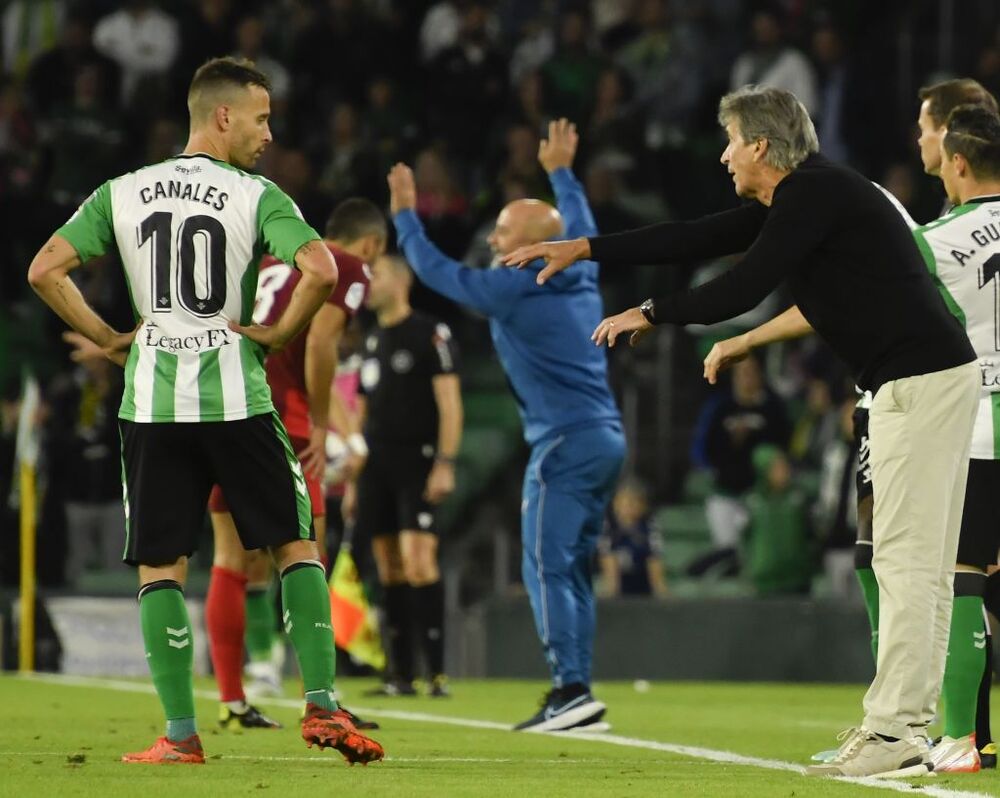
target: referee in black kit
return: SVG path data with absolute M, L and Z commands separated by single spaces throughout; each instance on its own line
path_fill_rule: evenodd
M 542 256 L 548 261 L 539 281 L 585 257 L 607 264 L 699 259 L 746 251 L 735 268 L 699 288 L 655 299 L 602 321 L 592 336 L 598 345 L 626 332 L 633 343 L 656 324 L 717 323 L 753 308 L 784 282 L 802 313 L 786 313 L 772 321 L 787 339 L 816 331 L 853 368 L 858 386 L 875 394 L 870 413 L 871 463 L 875 488 L 873 565 L 880 587 L 879 649 L 876 676 L 864 700 L 865 720 L 847 736 L 833 762 L 806 768 L 810 776 L 926 775 L 931 769 L 926 742 L 927 708 L 935 705 L 943 674 L 952 603 L 952 580 L 962 514 L 972 430 L 980 391 L 980 377 L 974 351 L 962 327 L 948 311 L 901 216 L 879 189 L 860 175 L 820 156 L 814 126 L 803 106 L 787 91 L 748 86 L 722 98 L 718 117 L 729 138 L 722 157 L 740 197 L 751 201 L 740 207 L 690 222 L 661 224 L 628 233 L 525 247 L 508 255 L 507 263 L 524 263 Z
M 355 506 L 355 545 L 367 545 L 369 540 L 383 592 L 391 669 L 379 693 L 391 695 L 415 694 L 414 633 L 419 641 L 425 658 L 431 697 L 448 696 L 444 665 L 444 598 L 438 563 L 435 509 L 455 488 L 454 466 L 462 431 L 462 405 L 454 344 L 448 326 L 413 310 L 408 303 L 413 274 L 401 256 L 381 256 L 372 266 L 368 307 L 375 312 L 379 327 L 368 335 L 363 344 L 359 402 L 369 455 L 357 483 L 355 497 L 351 485 L 345 498 L 346 514 Z

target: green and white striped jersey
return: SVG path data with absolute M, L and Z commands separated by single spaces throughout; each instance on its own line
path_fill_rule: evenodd
M 228 329 L 228 321 L 251 324 L 260 258 L 265 251 L 290 264 L 301 245 L 320 236 L 304 221 L 293 201 L 273 183 L 203 154 L 179 156 L 110 180 L 96 190 L 57 233 L 71 243 L 83 262 L 103 254 L 116 244 L 126 274 L 131 300 L 140 328 L 129 353 L 120 418 L 137 422 L 204 422 L 242 419 L 272 411 L 271 394 L 265 378 L 263 347 Z
M 973 198 L 935 221 L 914 230 L 916 242 L 948 308 L 963 325 L 977 354 L 982 376 L 982 395 L 974 429 L 971 454 L 972 459 L 1000 459 L 1000 196 Z

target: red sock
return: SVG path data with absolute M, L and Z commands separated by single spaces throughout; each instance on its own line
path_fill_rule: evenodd
M 212 663 L 222 702 L 245 700 L 242 682 L 242 675 L 246 619 L 245 602 L 247 578 L 243 574 L 213 565 L 205 607 L 205 621 Z

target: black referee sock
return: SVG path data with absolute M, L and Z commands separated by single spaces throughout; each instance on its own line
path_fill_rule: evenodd
M 430 677 L 433 678 L 444 674 L 444 597 L 443 582 L 439 580 L 431 584 L 413 588 L 413 602 L 418 622 L 419 635 Z
M 990 701 L 993 676 L 993 639 L 988 625 L 984 622 L 986 634 L 985 643 L 985 666 L 977 698 L 976 725 L 976 737 L 977 747 L 981 749 L 985 746 L 993 742 L 991 734 Z
M 396 679 L 409 684 L 415 679 L 414 668 L 412 624 L 413 620 L 411 610 L 413 603 L 410 584 L 384 585 L 384 604 L 386 616 L 386 628 L 390 659 L 390 672 Z

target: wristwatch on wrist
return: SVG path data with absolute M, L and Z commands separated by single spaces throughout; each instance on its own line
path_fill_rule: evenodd
M 648 323 L 652 325 L 656 325 L 655 316 L 655 310 L 654 301 L 652 298 L 648 298 L 639 306 L 639 310 Z

